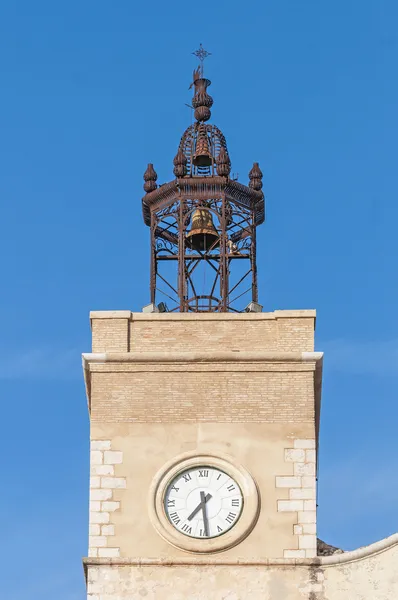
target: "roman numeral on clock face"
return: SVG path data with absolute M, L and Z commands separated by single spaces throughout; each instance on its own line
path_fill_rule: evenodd
M 177 513 L 178 512 L 174 512 L 169 514 L 170 518 L 177 526 L 180 522 L 180 519 Z
M 185 482 L 188 482 L 192 480 L 190 479 L 192 479 L 190 474 L 188 472 L 187 474 L 183 474 L 183 478 Z
M 175 499 L 170 499 L 170 497 L 167 501 L 167 505 L 169 508 L 174 507 L 175 507 Z
M 235 507 L 239 507 L 240 504 L 240 500 L 238 499 L 232 499 L 231 501 L 231 505 Z
M 192 527 L 191 527 L 186 524 L 185 523 L 182 527 L 182 531 L 186 532 L 187 534 L 191 534 L 192 532 Z
M 199 477 L 208 477 L 209 475 L 209 471 L 207 470 L 199 470 Z
M 227 490 L 231 492 L 232 491 L 235 489 L 236 489 L 234 485 L 232 484 L 228 486 L 227 489 Z
M 229 513 L 225 520 L 229 523 L 231 524 L 237 516 L 236 513 L 229 512 Z

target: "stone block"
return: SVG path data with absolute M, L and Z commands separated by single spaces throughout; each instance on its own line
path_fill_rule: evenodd
M 102 501 L 106 501 L 112 498 L 112 490 L 108 489 L 92 489 L 90 492 L 90 500 L 93 501 L 99 500 Z
M 306 450 L 305 453 L 305 462 L 311 462 L 315 463 L 316 461 L 316 451 L 314 450 Z
M 99 557 L 110 558 L 115 558 L 120 556 L 120 549 L 118 548 L 99 548 L 98 551 L 98 555 Z
M 299 536 L 299 549 L 305 549 L 303 550 L 311 549 L 315 549 L 317 544 L 316 536 L 314 535 L 306 535 L 302 534 L 304 535 Z
M 300 500 L 278 500 L 277 502 L 278 512 L 290 512 L 303 511 L 304 505 L 304 501 Z
M 113 512 L 119 509 L 120 507 L 120 502 L 112 501 L 108 501 L 106 502 L 102 502 L 102 504 L 101 509 L 104 511 Z
M 114 530 L 114 525 L 109 525 L 103 525 L 101 528 L 101 532 L 102 536 L 111 536 L 115 535 Z
M 92 477 L 90 477 L 90 488 L 92 489 L 101 487 L 100 486 L 100 477 L 96 476 Z
M 301 477 L 281 476 L 277 476 L 276 479 L 276 488 L 300 488 L 301 486 Z
M 305 488 L 316 488 L 316 480 L 315 476 L 303 476 L 302 479 L 302 487 Z
M 298 522 L 299 524 L 310 523 L 316 523 L 316 511 L 299 511 L 298 514 Z
M 294 463 L 294 476 L 315 476 L 315 464 L 313 463 Z
M 90 523 L 97 524 L 105 524 L 109 523 L 110 517 L 109 513 L 103 512 L 90 512 L 89 519 L 90 517 Z
M 103 463 L 103 452 L 95 450 L 92 450 L 90 454 L 90 464 L 93 465 L 99 465 Z
M 294 525 L 293 530 L 293 531 L 295 535 L 299 535 L 303 534 L 303 526 L 299 525 Z
M 89 536 L 93 536 L 100 535 L 100 525 L 98 524 L 92 524 L 90 525 L 89 526 Z
M 315 489 L 313 488 L 301 488 L 299 489 L 290 489 L 289 492 L 289 499 L 293 500 L 297 499 L 308 500 L 314 500 L 315 498 Z
M 89 546 L 92 547 L 105 547 L 107 544 L 107 538 L 103 535 L 101 536 L 90 536 L 89 539 Z
M 108 477 L 102 477 L 101 480 L 101 487 L 103 488 L 118 489 L 125 489 L 126 487 L 126 479 L 124 478 Z
M 286 449 L 285 452 L 285 458 L 284 458 L 286 462 L 305 462 L 305 450 L 303 449 Z
M 114 474 L 114 467 L 111 465 L 92 465 L 90 471 L 92 475 L 103 475 L 101 476 L 108 475 L 113 476 Z
M 314 500 L 305 500 L 304 503 L 304 510 L 307 511 L 316 511 L 316 501 Z
M 92 451 L 93 450 L 97 450 L 102 451 L 109 450 L 111 447 L 111 441 L 109 440 L 104 441 L 100 440 L 92 440 L 90 446 Z

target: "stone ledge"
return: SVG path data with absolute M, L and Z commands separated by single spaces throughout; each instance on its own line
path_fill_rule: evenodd
M 264 351 L 249 352 L 236 350 L 236 351 L 181 352 L 148 352 L 83 353 L 82 356 L 84 370 L 91 363 L 101 363 L 160 362 L 171 363 L 174 362 L 242 362 L 322 362 L 323 356 L 323 352 L 282 352 L 274 351 L 270 352 Z
M 129 319 L 133 321 L 211 321 L 219 320 L 234 321 L 240 320 L 250 321 L 273 320 L 287 318 L 316 318 L 316 310 L 312 309 L 304 309 L 300 310 L 276 310 L 272 312 L 258 313 L 160 313 L 150 313 L 132 312 L 128 310 L 90 311 L 90 320 L 97 319 Z
M 89 316 L 90 320 L 95 319 L 131 319 L 132 313 L 128 310 L 111 310 L 107 311 L 90 311 Z
M 172 567 L 179 566 L 256 566 L 273 566 L 290 567 L 301 566 L 305 567 L 316 566 L 331 566 L 353 562 L 372 556 L 376 555 L 398 545 L 398 532 L 389 537 L 364 547 L 351 551 L 324 557 L 302 558 L 278 558 L 243 560 L 245 559 L 219 559 L 212 557 L 188 557 L 179 559 L 143 558 L 118 558 L 114 559 L 96 558 L 83 558 L 83 564 L 86 574 L 88 567 L 113 566 L 118 567 L 144 567 L 142 566 L 154 567 L 158 566 L 163 567 L 168 566 Z

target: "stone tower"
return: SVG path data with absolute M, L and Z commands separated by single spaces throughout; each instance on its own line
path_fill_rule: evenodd
M 89 600 L 174 599 L 234 599 L 311 600 L 355 598 L 357 584 L 342 597 L 333 592 L 342 575 L 337 569 L 326 575 L 323 562 L 336 557 L 317 558 L 316 513 L 316 466 L 322 372 L 322 353 L 314 352 L 315 310 L 262 312 L 257 295 L 255 242 L 256 226 L 265 219 L 260 168 L 255 164 L 247 187 L 230 178 L 230 163 L 224 136 L 207 123 L 211 106 L 202 69 L 194 74 L 194 102 L 196 123 L 183 137 L 174 162 L 175 181 L 158 188 L 154 168 L 150 165 L 145 174 L 144 218 L 151 231 L 151 302 L 144 312 L 117 311 L 91 312 L 92 352 L 82 355 L 90 418 L 91 449 L 89 551 L 84 561 Z M 156 289 L 162 255 L 176 263 L 173 301 L 168 311 L 164 302 L 157 304 Z M 233 263 L 248 264 L 249 296 L 247 306 L 231 303 Z M 213 268 L 216 275 L 208 290 L 199 293 L 192 274 L 193 266 Z

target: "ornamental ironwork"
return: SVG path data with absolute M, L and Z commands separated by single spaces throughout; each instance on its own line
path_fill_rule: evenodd
M 194 95 L 192 100 L 195 122 L 187 128 L 182 137 L 173 161 L 175 180 L 159 186 L 153 165 L 149 164 L 144 174 L 144 189 L 146 193 L 142 200 L 144 223 L 150 227 L 151 237 L 151 265 L 150 286 L 151 304 L 166 302 L 170 311 L 187 312 L 240 312 L 251 302 L 258 303 L 256 252 L 256 228 L 265 220 L 265 204 L 262 189 L 262 173 L 258 163 L 254 163 L 249 175 L 249 183 L 245 185 L 230 177 L 231 162 L 225 137 L 218 127 L 209 123 L 213 99 L 207 92 L 211 82 L 203 76 L 203 60 L 210 54 L 201 46 L 194 54 L 201 60 L 200 66 L 194 70 L 192 84 Z

